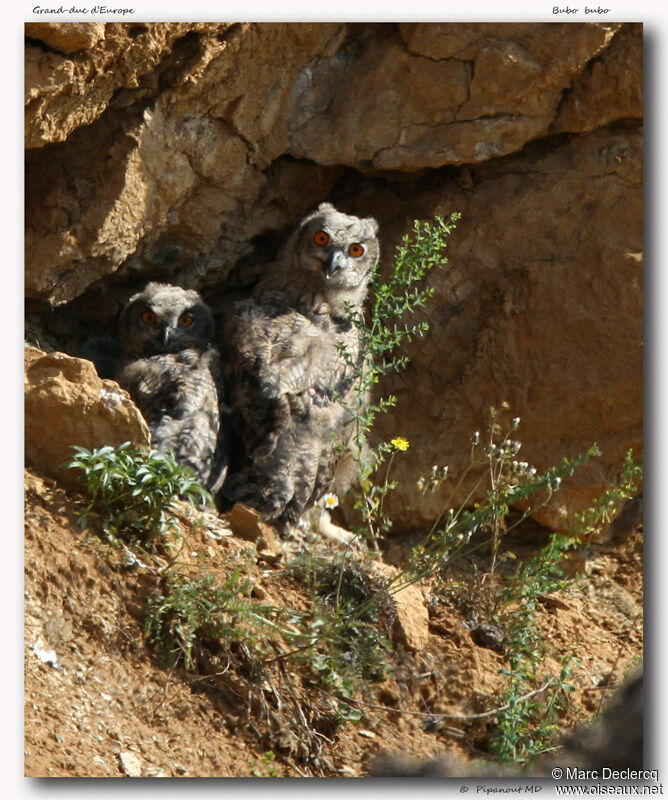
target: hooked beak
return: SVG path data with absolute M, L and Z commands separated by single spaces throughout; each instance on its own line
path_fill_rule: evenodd
M 335 273 L 346 266 L 347 262 L 346 256 L 344 254 L 341 250 L 335 250 L 332 255 L 329 261 L 325 266 L 325 272 L 327 279 L 331 279 Z
M 173 331 L 174 333 L 174 328 L 170 326 L 166 326 L 163 330 L 162 338 L 162 342 L 164 346 L 168 346 L 169 343 L 172 337 Z

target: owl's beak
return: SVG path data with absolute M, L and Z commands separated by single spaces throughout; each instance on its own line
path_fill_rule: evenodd
M 344 268 L 347 264 L 347 258 L 341 250 L 334 250 L 330 259 L 325 268 L 325 274 L 328 279 L 332 278 L 336 272 Z
M 174 331 L 174 328 L 170 326 L 167 326 L 163 329 L 162 342 L 165 347 L 169 344 L 171 338 Z

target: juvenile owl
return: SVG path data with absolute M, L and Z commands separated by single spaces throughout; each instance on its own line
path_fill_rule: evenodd
M 196 291 L 159 283 L 149 283 L 143 291 L 131 297 L 121 313 L 119 321 L 119 337 L 122 350 L 115 376 L 120 385 L 126 388 L 146 419 L 151 431 L 152 447 L 163 452 L 171 450 L 179 464 L 192 468 L 201 484 L 214 493 L 220 489 L 227 471 L 226 443 L 221 428 L 221 413 L 226 412 L 223 403 L 220 358 L 214 346 L 215 326 L 211 312 Z
M 230 498 L 256 508 L 265 518 L 284 530 L 298 522 L 302 512 L 331 487 L 338 462 L 352 435 L 351 426 L 345 426 L 359 390 L 362 340 L 354 318 L 361 319 L 369 280 L 380 255 L 376 221 L 343 214 L 326 202 L 303 220 L 288 242 L 281 258 L 271 266 L 248 300 L 239 303 L 226 331 L 232 366 L 232 404 L 244 457 L 225 489 Z

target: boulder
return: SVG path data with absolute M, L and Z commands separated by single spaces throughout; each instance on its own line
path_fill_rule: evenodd
M 25 454 L 27 463 L 57 478 L 64 484 L 76 487 L 76 473 L 61 466 L 72 454 L 71 446 L 76 445 L 91 449 L 108 445 L 117 446 L 129 440 L 135 447 L 148 447 L 150 440 L 148 426 L 127 393 L 113 381 L 99 379 L 92 362 L 71 357 L 60 352 L 46 353 L 27 345 L 25 353 Z

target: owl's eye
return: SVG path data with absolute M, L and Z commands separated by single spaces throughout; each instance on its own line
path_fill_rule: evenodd
M 188 327 L 192 325 L 194 321 L 194 319 L 192 315 L 185 313 L 180 316 L 178 320 L 178 325 L 182 327 Z
M 141 314 L 141 319 L 145 324 L 149 325 L 153 325 L 157 322 L 157 317 L 155 313 L 147 310 Z
M 330 241 L 330 236 L 324 231 L 317 231 L 314 235 L 313 240 L 316 245 L 320 247 L 326 246 Z
M 349 247 L 348 251 L 351 256 L 357 258 L 361 257 L 365 251 L 365 249 L 363 245 L 359 243 L 352 243 Z

